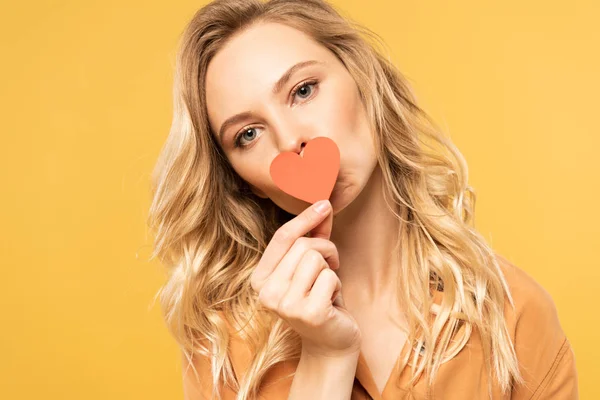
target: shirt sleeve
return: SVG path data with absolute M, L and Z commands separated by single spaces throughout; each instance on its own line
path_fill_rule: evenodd
M 520 371 L 526 383 L 513 387 L 511 400 L 574 400 L 579 399 L 578 386 L 578 378 L 574 352 L 561 326 L 555 304 L 549 293 L 539 284 L 532 282 L 522 296 L 524 300 L 517 308 L 515 331 L 515 345 Z
M 569 341 L 565 338 L 564 342 L 559 351 L 554 362 L 531 399 L 579 399 L 577 376 L 574 353 Z

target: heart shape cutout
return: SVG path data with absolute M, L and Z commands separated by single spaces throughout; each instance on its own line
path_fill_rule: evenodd
M 333 140 L 327 137 L 317 137 L 307 142 L 302 157 L 294 152 L 283 152 L 276 156 L 270 165 L 270 173 L 273 180 L 280 189 L 289 195 L 313 204 L 320 200 L 329 199 L 339 172 L 340 162 L 340 155 L 339 148 Z

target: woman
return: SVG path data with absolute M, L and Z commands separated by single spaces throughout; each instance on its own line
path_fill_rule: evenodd
M 554 303 L 546 291 L 524 272 L 494 252 L 472 225 L 476 194 L 467 183 L 467 167 L 463 156 L 419 107 L 404 76 L 374 46 L 381 43 L 376 34 L 340 16 L 330 5 L 320 0 L 214 1 L 197 12 L 183 34 L 176 64 L 173 125 L 153 176 L 153 200 L 148 221 L 156 232 L 155 255 L 170 268 L 170 278 L 160 292 L 167 325 L 183 351 L 185 398 L 264 399 L 432 398 L 455 399 L 572 399 L 578 397 L 574 354 L 559 322 Z M 270 162 L 282 151 L 301 152 L 311 139 L 324 136 L 334 140 L 341 153 L 340 171 L 331 196 L 322 209 L 286 194 L 273 183 L 269 173 Z

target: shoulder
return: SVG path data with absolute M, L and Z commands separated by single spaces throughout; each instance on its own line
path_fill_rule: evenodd
M 559 320 L 556 304 L 547 290 L 530 275 L 522 269 L 501 255 L 495 254 L 508 286 L 514 305 L 514 311 L 508 303 L 506 307 L 507 321 L 512 324 L 516 333 L 520 333 L 528 327 L 543 327 L 559 335 L 564 336 Z
M 185 399 L 210 399 L 213 389 L 218 386 L 223 395 L 223 400 L 232 400 L 236 398 L 239 387 L 249 370 L 254 368 L 252 364 L 255 357 L 251 347 L 245 338 L 247 333 L 244 326 L 227 317 L 225 313 L 219 312 L 218 314 L 227 329 L 221 332 L 222 338 L 227 343 L 226 348 L 221 350 L 221 354 L 225 352 L 232 369 L 230 373 L 236 384 L 226 384 L 222 381 L 215 378 L 215 370 L 221 363 L 216 356 L 195 354 L 191 362 L 183 356 L 184 378 L 184 387 Z M 294 372 L 298 364 L 297 360 L 287 360 L 283 362 L 279 362 L 272 366 L 264 374 L 255 374 L 260 380 L 258 392 L 260 398 L 265 400 L 286 398 L 291 386 Z M 211 346 L 206 338 L 201 342 L 212 352 Z M 186 370 L 191 364 L 198 373 L 196 374 Z M 245 331 L 243 335 L 239 333 Z
M 507 300 L 505 304 L 505 316 L 509 332 L 513 341 L 521 373 L 525 381 L 524 385 L 516 388 L 512 398 L 532 398 L 539 399 L 548 398 L 549 393 L 567 399 L 577 398 L 577 377 L 573 350 L 561 325 L 556 305 L 549 292 L 530 275 L 501 255 L 495 254 L 506 281 L 514 304 L 514 309 Z
M 208 350 L 208 354 L 203 354 L 197 351 L 191 356 L 181 352 L 184 399 L 209 399 L 213 395 L 212 391 L 216 389 L 220 391 L 224 400 L 235 398 L 235 388 L 229 379 L 233 378 L 238 381 L 239 375 L 246 367 L 249 362 L 250 356 L 249 351 L 226 318 L 223 312 L 217 313 L 226 326 L 226 330 L 222 332 L 225 345 L 225 348 L 219 350 L 220 356 L 215 356 L 215 350 L 209 340 L 205 338 L 196 341 L 196 345 L 201 345 Z M 224 368 L 223 374 L 229 378 L 227 384 L 220 380 L 218 382 L 214 373 L 217 366 Z M 229 361 L 230 368 L 229 370 L 225 359 Z

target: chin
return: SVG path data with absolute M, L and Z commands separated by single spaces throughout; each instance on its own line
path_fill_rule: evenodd
M 341 211 L 351 203 L 355 196 L 352 196 L 351 188 L 354 186 L 350 185 L 340 185 L 339 186 L 337 182 L 330 196 L 329 200 L 332 206 L 333 211 L 333 215 L 335 215 Z

